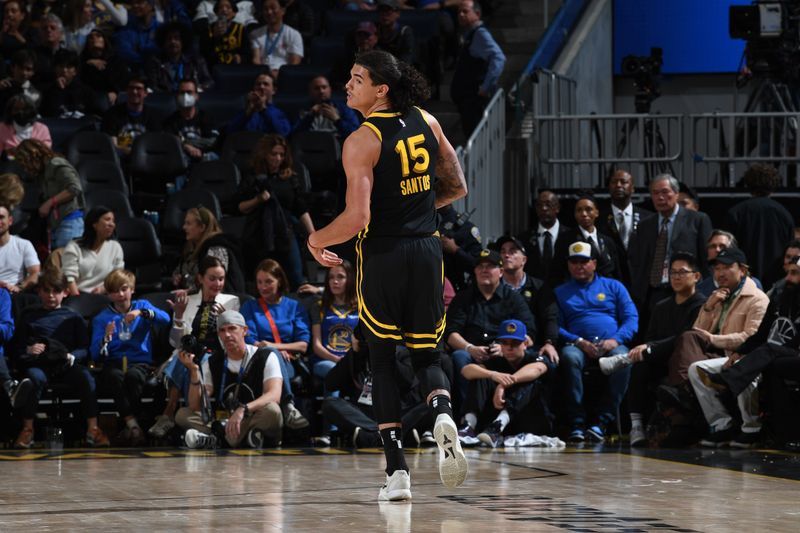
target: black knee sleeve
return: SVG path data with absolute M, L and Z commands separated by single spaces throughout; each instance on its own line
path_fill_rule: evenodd
M 441 352 L 437 350 L 424 351 L 411 351 L 411 359 L 413 367 L 420 384 L 421 392 L 425 398 L 433 390 L 441 389 L 450 390 L 450 384 L 448 379 L 442 368 Z

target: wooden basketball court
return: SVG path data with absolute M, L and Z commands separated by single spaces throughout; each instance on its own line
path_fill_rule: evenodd
M 471 533 L 503 531 L 582 532 L 800 532 L 800 455 L 773 451 L 639 450 L 600 448 L 467 450 L 471 471 L 465 486 L 451 493 L 437 480 L 435 449 L 407 450 L 412 479 L 413 502 L 377 504 L 377 495 L 382 479 L 382 450 L 311 449 L 195 451 L 177 449 L 26 451 L 0 451 L 0 531 L 223 531 L 358 532 L 362 531 Z

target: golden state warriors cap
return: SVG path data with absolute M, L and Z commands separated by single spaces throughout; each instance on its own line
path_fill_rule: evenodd
M 578 258 L 592 259 L 592 249 L 591 245 L 585 242 L 580 241 L 572 243 L 569 247 L 568 259 Z
M 512 319 L 504 321 L 500 324 L 496 340 L 505 340 L 507 339 L 520 341 L 524 341 L 527 333 L 525 324 L 519 320 Z

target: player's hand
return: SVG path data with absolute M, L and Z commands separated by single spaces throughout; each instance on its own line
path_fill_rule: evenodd
M 331 251 L 324 248 L 317 248 L 312 246 L 307 239 L 307 247 L 310 252 L 316 261 L 322 265 L 329 268 L 335 266 L 342 264 L 342 259 L 338 257 L 338 255 Z

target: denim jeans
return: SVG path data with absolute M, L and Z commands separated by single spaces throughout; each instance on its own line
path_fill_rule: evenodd
M 583 380 L 583 372 L 587 362 L 587 357 L 577 346 L 569 345 L 562 349 L 560 364 L 565 380 L 564 384 L 566 396 L 565 401 L 566 414 L 569 422 L 573 428 L 584 426 L 586 418 L 582 403 L 584 391 Z M 627 389 L 631 370 L 630 366 L 613 373 L 607 377 L 607 383 L 604 393 L 597 403 L 595 409 L 597 418 L 600 423 L 608 424 L 616 418 L 617 410 Z M 628 348 L 621 345 L 604 355 L 609 356 L 629 352 Z
M 324 386 L 324 378 L 336 364 L 333 361 L 321 359 L 317 359 L 313 364 L 312 371 L 313 375 L 323 381 L 323 389 L 325 397 L 339 397 L 339 391 L 335 391 L 331 393 L 328 393 Z
M 51 249 L 54 249 L 63 247 L 72 240 L 76 239 L 82 236 L 84 231 L 84 219 L 81 217 L 76 217 L 71 219 L 63 220 L 55 227 L 51 229 Z
M 456 350 L 451 354 L 454 367 L 454 378 L 462 410 L 466 404 L 469 386 L 469 381 L 463 377 L 461 371 L 467 365 L 475 362 L 466 350 Z
M 287 361 L 280 352 L 276 350 L 272 350 L 277 357 L 279 362 L 283 379 L 283 384 L 282 401 L 290 402 L 293 401 L 293 392 L 291 386 L 291 379 L 295 377 L 295 371 L 291 361 Z

